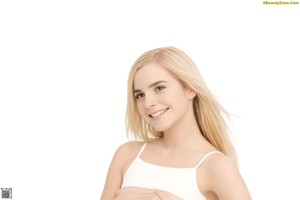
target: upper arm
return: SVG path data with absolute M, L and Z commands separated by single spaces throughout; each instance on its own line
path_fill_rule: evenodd
M 138 146 L 136 142 L 129 142 L 120 146 L 116 151 L 113 157 L 108 170 L 106 179 L 105 183 L 101 197 L 101 200 L 113 200 L 116 193 L 121 187 L 122 183 L 123 175 L 128 166 L 134 158 L 137 153 L 136 153 Z
M 219 200 L 252 200 L 246 185 L 236 165 L 232 159 L 224 155 L 215 155 L 207 164 L 207 172 L 210 179 L 210 187 L 213 193 L 218 196 Z

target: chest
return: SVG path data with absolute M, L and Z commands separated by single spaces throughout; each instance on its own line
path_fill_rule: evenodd
M 154 165 L 167 167 L 178 168 L 191 168 L 196 167 L 201 160 L 202 160 L 205 155 L 206 154 L 200 153 L 183 153 L 179 152 L 175 153 L 171 153 L 151 152 L 144 152 L 141 156 L 140 154 L 140 159 L 148 163 L 154 164 Z

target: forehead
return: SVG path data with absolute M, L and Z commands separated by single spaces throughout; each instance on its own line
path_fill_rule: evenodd
M 144 89 L 142 88 L 147 87 L 151 84 L 158 81 L 164 81 L 171 82 L 176 81 L 176 80 L 167 69 L 156 63 L 150 63 L 138 69 L 134 77 L 134 88 L 137 89 Z

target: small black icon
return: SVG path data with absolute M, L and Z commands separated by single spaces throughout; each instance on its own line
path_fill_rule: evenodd
M 1 195 L 2 199 L 12 199 L 12 188 L 1 188 Z

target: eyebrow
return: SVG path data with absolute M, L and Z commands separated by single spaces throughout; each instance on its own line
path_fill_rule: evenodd
M 153 83 L 152 83 L 147 87 L 150 88 L 151 88 L 157 85 L 162 83 L 166 83 L 168 81 L 157 81 Z M 137 89 L 132 92 L 134 93 L 141 92 L 141 90 L 139 89 Z

